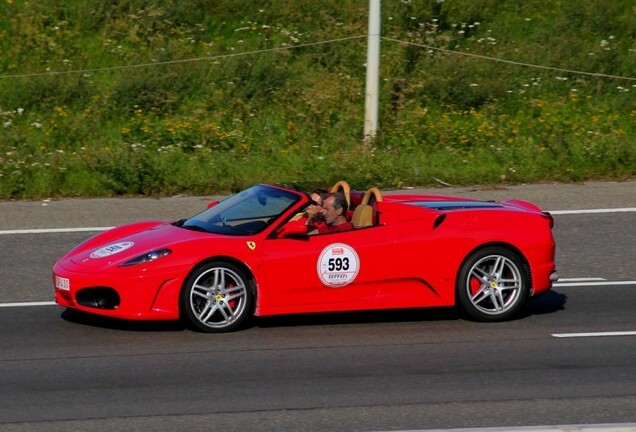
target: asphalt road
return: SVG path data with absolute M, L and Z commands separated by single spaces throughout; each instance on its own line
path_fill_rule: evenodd
M 92 232 L 44 232 L 22 230 L 54 228 L 104 227 L 141 219 L 177 219 L 201 211 L 212 197 L 177 197 L 166 199 L 116 199 L 21 202 L 0 202 L 0 377 L 0 431 L 136 430 L 143 431 L 368 431 L 579 424 L 636 423 L 636 247 L 636 211 L 589 213 L 573 212 L 580 209 L 636 209 L 636 182 L 570 185 L 534 185 L 488 190 L 473 188 L 438 189 L 431 192 L 500 200 L 510 198 L 528 199 L 555 213 L 558 268 L 562 281 L 553 291 L 530 302 L 520 320 L 495 324 L 480 324 L 460 319 L 453 309 L 312 315 L 259 319 L 252 328 L 231 334 L 207 335 L 184 330 L 178 323 L 123 323 L 66 312 L 55 305 L 29 306 L 21 302 L 51 302 L 50 267 L 57 257 Z

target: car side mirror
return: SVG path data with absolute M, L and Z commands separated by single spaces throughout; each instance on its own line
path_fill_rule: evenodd
M 280 228 L 278 229 L 277 234 L 277 238 L 303 238 L 307 237 L 308 231 L 305 218 L 299 219 L 293 218 Z

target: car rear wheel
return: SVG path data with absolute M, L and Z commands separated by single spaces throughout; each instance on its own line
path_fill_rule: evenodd
M 457 295 L 460 306 L 470 317 L 479 321 L 502 321 L 510 318 L 516 314 L 528 297 L 530 281 L 529 272 L 527 267 L 517 253 L 502 247 L 487 247 L 473 253 L 462 265 L 457 282 Z
M 181 293 L 181 306 L 183 316 L 189 325 L 197 330 L 205 332 L 227 332 L 235 329 L 244 323 L 246 319 L 252 315 L 254 302 L 254 283 L 241 269 L 231 263 L 216 261 L 202 265 L 187 278 Z

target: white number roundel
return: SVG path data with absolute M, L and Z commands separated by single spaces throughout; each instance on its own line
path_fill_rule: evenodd
M 320 279 L 326 286 L 335 287 L 341 287 L 350 284 L 356 277 L 359 271 L 360 261 L 356 252 L 351 246 L 341 243 L 336 243 L 328 245 L 324 248 L 319 257 L 317 264 L 317 272 Z
M 135 243 L 128 241 L 124 242 L 121 242 L 109 245 L 101 248 L 95 251 L 90 254 L 90 258 L 94 259 L 107 257 L 116 254 L 125 250 L 133 246 Z

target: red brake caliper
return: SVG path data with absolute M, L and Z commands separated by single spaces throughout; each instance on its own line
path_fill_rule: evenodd
M 471 276 L 469 282 L 469 287 L 470 291 L 473 296 L 481 289 L 482 283 L 481 279 L 478 278 L 474 276 Z

